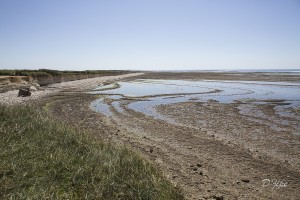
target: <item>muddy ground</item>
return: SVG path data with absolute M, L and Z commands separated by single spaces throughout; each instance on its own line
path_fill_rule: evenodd
M 83 91 L 65 90 L 60 93 L 44 98 L 40 103 L 43 108 L 56 117 L 81 130 L 86 130 L 93 134 L 95 138 L 127 146 L 140 153 L 160 168 L 173 183 L 179 185 L 183 190 L 187 199 L 300 199 L 300 136 L 292 133 L 293 127 L 279 127 L 280 129 L 274 129 L 269 124 L 274 124 L 276 120 L 289 120 L 276 115 L 273 109 L 275 104 L 281 102 L 274 102 L 255 108 L 265 113 L 267 119 L 238 112 L 238 106 L 248 106 L 240 101 L 233 104 L 223 104 L 216 102 L 189 102 L 160 106 L 156 109 L 161 113 L 176 120 L 179 124 L 170 124 L 165 121 L 158 120 L 127 108 L 125 103 L 122 108 L 127 112 L 121 113 L 113 109 L 113 117 L 107 117 L 90 109 L 90 102 L 100 97 L 99 96 L 88 94 Z M 297 81 L 298 77 L 292 76 L 257 73 L 228 74 L 219 73 L 147 73 L 142 76 L 127 78 L 132 80 L 136 78 L 169 79 L 248 80 L 273 81 Z M 293 111 L 299 116 L 299 111 Z M 299 120 L 293 123 L 299 124 Z

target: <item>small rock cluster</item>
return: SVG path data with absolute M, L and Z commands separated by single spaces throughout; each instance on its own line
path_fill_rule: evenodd
M 18 96 L 21 97 L 19 96 L 24 97 L 31 96 L 31 91 L 30 93 L 29 89 L 19 89 L 19 91 Z
M 31 87 L 19 89 L 18 96 L 21 97 L 26 97 L 31 96 L 31 91 L 37 91 L 37 88 L 34 86 L 29 86 Z

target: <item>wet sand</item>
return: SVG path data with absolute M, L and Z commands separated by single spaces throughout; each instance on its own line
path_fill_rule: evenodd
M 111 107 L 112 116 L 108 117 L 90 109 L 90 104 L 100 96 L 83 93 L 73 93 L 69 91 L 65 91 L 58 95 L 54 95 L 41 101 L 41 105 L 52 114 L 79 129 L 87 130 L 93 133 L 95 137 L 129 147 L 139 152 L 145 157 L 150 160 L 161 169 L 172 182 L 182 187 L 187 199 L 299 199 L 300 177 L 300 135 L 293 134 L 294 128 L 291 124 L 298 125 L 299 110 L 295 109 L 290 110 L 296 117 L 276 115 L 276 106 L 283 103 L 279 100 L 256 105 L 245 102 L 237 102 L 229 104 L 214 101 L 198 102 L 182 102 L 174 104 L 161 105 L 156 108 L 157 112 L 180 123 L 171 124 L 166 121 L 148 116 L 130 109 L 127 105 L 134 100 L 129 99 L 120 105 L 124 112 L 119 112 L 115 107 Z M 251 73 L 232 74 L 216 73 L 147 73 L 140 76 L 126 79 L 128 81 L 138 78 L 149 79 L 218 80 L 253 80 L 253 76 L 258 81 L 278 81 L 299 82 L 299 76 L 293 75 L 288 76 L 279 74 Z M 109 106 L 113 101 L 106 100 Z M 284 120 L 291 123 L 285 126 Z

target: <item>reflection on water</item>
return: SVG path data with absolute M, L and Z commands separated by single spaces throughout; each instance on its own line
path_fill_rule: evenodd
M 112 101 L 111 105 L 104 103 L 103 99 L 99 99 L 91 104 L 92 108 L 108 116 L 113 116 L 109 106 L 112 106 L 117 112 L 126 113 L 122 106 L 126 105 L 126 109 L 131 109 L 159 119 L 166 120 L 171 123 L 175 123 L 173 119 L 168 119 L 157 112 L 154 107 L 161 105 L 184 102 L 205 102 L 209 100 L 213 100 L 222 103 L 233 103 L 237 101 L 249 104 L 256 104 L 277 103 L 276 110 L 277 115 L 300 118 L 293 113 L 286 111 L 292 107 L 300 107 L 300 83 L 274 82 L 250 81 L 205 81 L 171 80 L 149 80 L 141 79 L 130 82 L 119 82 L 119 88 L 113 89 L 109 89 L 109 85 L 102 87 L 98 87 L 97 90 L 90 93 L 95 94 L 102 94 Z M 251 115 L 262 118 L 267 117 L 250 106 L 239 106 L 240 114 Z M 277 102 L 281 99 L 282 106 Z M 285 120 L 280 123 L 288 123 Z
M 112 116 L 112 113 L 110 109 L 110 106 L 103 101 L 104 99 L 102 98 L 100 98 L 96 100 L 91 103 L 90 108 L 92 108 L 92 109 L 102 113 L 103 114 L 108 117 Z

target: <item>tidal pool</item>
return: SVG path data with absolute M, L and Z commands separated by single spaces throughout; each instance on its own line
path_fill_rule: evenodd
M 119 87 L 115 89 L 110 89 L 112 86 L 107 85 L 102 87 L 97 87 L 97 91 L 89 92 L 93 94 L 102 94 L 113 102 L 109 105 L 103 101 L 104 97 L 92 102 L 91 107 L 109 117 L 112 116 L 112 107 L 118 112 L 126 114 L 122 106 L 158 119 L 166 120 L 171 123 L 174 123 L 174 121 L 163 116 L 156 111 L 155 107 L 160 105 L 187 102 L 206 102 L 209 100 L 213 100 L 222 103 L 234 103 L 238 101 L 247 103 L 258 104 L 275 103 L 279 101 L 283 104 L 282 105 L 278 104 L 276 110 L 277 114 L 284 116 L 288 115 L 290 116 L 294 115 L 284 111 L 292 107 L 300 107 L 300 83 L 276 82 L 248 81 L 211 81 L 203 80 L 199 81 L 181 80 L 163 80 L 143 79 L 127 82 L 118 82 Z M 250 107 L 240 106 L 241 113 L 246 112 Z M 257 114 L 255 111 L 253 115 Z

